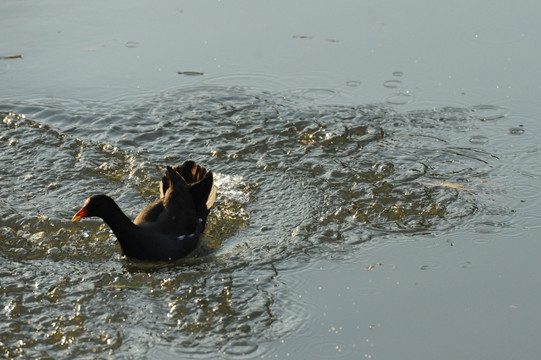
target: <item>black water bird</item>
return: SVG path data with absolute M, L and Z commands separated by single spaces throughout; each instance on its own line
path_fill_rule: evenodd
M 213 173 L 192 161 L 186 161 L 183 165 L 175 167 L 167 167 L 160 184 L 160 198 L 148 206 L 137 216 L 133 222 L 126 216 L 113 199 L 106 195 L 95 195 L 88 198 L 84 205 L 72 218 L 73 223 L 85 217 L 99 217 L 107 223 L 117 238 L 125 255 L 142 260 L 159 261 L 165 261 L 179 259 L 189 254 L 196 248 L 200 235 L 204 230 L 207 217 L 216 197 L 216 188 L 214 184 Z

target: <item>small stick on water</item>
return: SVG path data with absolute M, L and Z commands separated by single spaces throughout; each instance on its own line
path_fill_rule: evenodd
M 195 76 L 200 76 L 205 74 L 203 72 L 191 71 L 184 71 L 182 72 L 177 72 L 178 75 Z
M 0 56 L 0 59 L 14 59 L 23 58 L 23 55 L 21 54 L 16 54 L 18 55 L 4 56 Z
M 375 268 L 383 265 L 383 263 L 378 263 L 374 264 L 370 264 L 366 269 L 368 271 L 369 271 Z

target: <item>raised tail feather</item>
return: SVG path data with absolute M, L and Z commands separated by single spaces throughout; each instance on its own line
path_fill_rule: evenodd
M 217 188 L 214 184 L 213 173 L 202 166 L 198 165 L 193 161 L 190 160 L 185 162 L 180 166 L 176 166 L 172 168 L 168 167 L 166 172 L 162 178 L 160 189 L 161 196 L 164 196 L 171 183 L 172 178 L 181 177 L 190 187 L 190 192 L 196 205 L 199 216 L 206 218 L 208 211 L 214 204 L 216 197 Z M 200 208 L 201 204 L 205 204 L 206 209 Z

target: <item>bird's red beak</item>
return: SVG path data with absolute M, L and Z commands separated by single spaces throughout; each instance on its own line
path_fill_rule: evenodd
M 74 222 L 75 222 L 87 216 L 87 207 L 89 200 L 87 200 L 82 208 L 72 217 L 71 221 Z

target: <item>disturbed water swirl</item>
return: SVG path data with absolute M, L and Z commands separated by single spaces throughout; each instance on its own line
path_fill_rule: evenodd
M 293 97 L 245 89 L 208 86 L 179 91 L 173 91 L 136 101 L 121 98 L 116 104 L 48 102 L 24 103 L 1 107 L 0 174 L 2 185 L 0 229 L 1 287 L 4 307 L 0 351 L 7 356 L 35 357 L 47 353 L 60 357 L 139 353 L 151 357 L 175 354 L 204 358 L 262 356 L 272 350 L 265 343 L 310 331 L 309 310 L 296 293 L 297 283 L 282 272 L 306 268 L 314 258 L 354 258 L 360 243 L 379 243 L 391 238 L 406 241 L 411 234 L 441 234 L 449 230 L 506 222 L 511 214 L 487 199 L 501 190 L 489 183 L 500 159 L 478 130 L 505 115 L 485 106 L 471 108 L 445 107 L 399 113 L 391 105 L 372 104 L 355 106 L 307 105 L 298 93 Z M 72 212 L 92 193 L 109 193 L 132 219 L 158 192 L 157 183 L 165 165 L 178 164 L 191 157 L 216 173 L 219 186 L 217 205 L 211 213 L 202 243 L 193 256 L 173 264 L 150 264 L 123 258 L 109 229 L 99 221 L 87 221 L 84 227 L 70 224 Z

